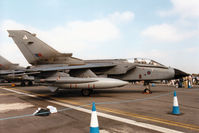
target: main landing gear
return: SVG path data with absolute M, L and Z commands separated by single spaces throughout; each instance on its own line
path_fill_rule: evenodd
M 93 91 L 92 89 L 82 89 L 81 92 L 82 96 L 90 96 Z
M 21 81 L 21 86 L 25 86 L 26 85 L 25 81 Z
M 27 85 L 30 86 L 34 85 L 33 84 L 33 82 L 32 81 L 28 81 Z M 26 82 L 25 81 L 21 81 L 21 85 L 20 83 L 21 86 L 26 86 Z
M 28 86 L 32 86 L 33 84 L 33 82 L 32 81 L 28 81 Z

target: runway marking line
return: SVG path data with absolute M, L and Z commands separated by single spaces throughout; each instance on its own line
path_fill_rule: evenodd
M 38 97 L 42 97 L 49 96 L 49 94 L 39 94 L 28 91 L 23 90 L 16 88 L 7 88 L 5 89 L 10 89 L 18 91 L 25 93 L 26 93 L 38 96 Z M 13 93 L 11 94 L 15 94 L 17 93 Z M 0 88 L 2 89 L 1 86 Z M 1 94 L 0 93 L 0 95 L 1 95 Z
M 163 123 L 169 125 L 180 127 L 181 127 L 185 128 L 199 131 L 199 126 L 195 125 L 181 123 L 173 121 L 171 121 L 163 119 L 151 117 L 137 114 L 132 113 L 119 110 L 106 108 L 104 107 L 102 107 L 96 104 L 97 108 L 103 111 L 110 112 L 117 114 L 124 115 L 124 116 L 128 116 L 136 118 L 138 118 L 151 121 L 159 123 Z M 81 106 L 83 104 L 81 103 L 72 101 L 63 99 L 55 98 L 52 99 L 54 100 L 66 103 L 77 105 Z M 45 96 L 42 94 L 35 94 L 31 92 L 22 90 L 23 91 L 21 92 L 27 93 L 32 95 L 41 96 Z M 18 91 L 21 91 L 21 90 L 14 88 L 8 88 L 11 89 Z M 91 107 L 91 105 L 86 105 L 87 107 Z

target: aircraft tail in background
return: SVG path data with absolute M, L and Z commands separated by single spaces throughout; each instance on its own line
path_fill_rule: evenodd
M 12 70 L 10 69 L 14 70 L 18 70 L 23 68 L 24 67 L 20 67 L 18 64 L 14 64 L 9 61 L 0 55 L 0 70 Z

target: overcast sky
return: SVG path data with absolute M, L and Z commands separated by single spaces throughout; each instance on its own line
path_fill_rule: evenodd
M 137 57 L 150 58 L 168 66 L 175 67 L 190 73 L 199 73 L 199 0 L 69 0 L 0 0 L 0 54 L 14 63 L 18 63 L 23 66 L 28 66 L 27 62 L 11 38 L 9 38 L 6 30 L 23 29 L 37 34 L 38 37 L 59 51 L 65 53 L 73 53 L 73 56 L 78 58 L 85 59 L 128 58 L 133 58 Z

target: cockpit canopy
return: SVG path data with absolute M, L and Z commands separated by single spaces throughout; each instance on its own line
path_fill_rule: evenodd
M 145 58 L 131 58 L 126 60 L 128 61 L 127 62 L 132 63 L 143 64 L 148 65 L 161 66 L 165 66 L 153 60 Z

